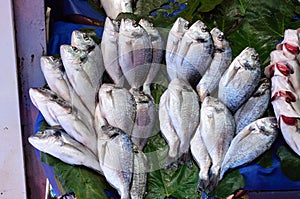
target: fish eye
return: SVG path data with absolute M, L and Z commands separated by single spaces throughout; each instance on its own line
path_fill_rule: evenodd
M 205 26 L 205 25 L 201 27 L 202 32 L 207 32 L 208 29 L 207 26 Z
M 224 39 L 224 33 L 223 35 L 222 33 L 218 35 L 217 38 L 220 42 L 221 41 Z
M 85 33 L 83 33 L 83 39 L 88 40 L 89 40 L 89 36 Z
M 251 54 L 251 58 L 255 60 L 258 58 L 258 54 Z

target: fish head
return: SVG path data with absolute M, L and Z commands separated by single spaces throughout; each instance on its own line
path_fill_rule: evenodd
M 271 83 L 269 79 L 267 78 L 262 78 L 260 81 L 259 86 L 257 90 L 253 95 L 254 96 L 258 96 L 262 95 L 267 92 L 270 91 L 271 87 Z
M 139 22 L 139 23 L 146 31 L 151 37 L 151 40 L 152 42 L 157 40 L 161 40 L 161 37 L 160 33 L 156 27 L 154 27 L 154 25 L 147 20 L 145 19 L 141 19 Z M 163 41 L 159 41 L 161 42 Z
M 49 151 L 49 147 L 59 147 L 63 145 L 64 143 L 61 137 L 61 133 L 60 130 L 54 129 L 45 129 L 47 130 L 37 132 L 36 134 L 32 135 L 28 138 L 29 143 L 41 151 L 47 151 L 45 150 L 46 148 L 48 152 Z
M 71 44 L 74 46 L 83 50 L 91 51 L 91 49 L 94 49 L 97 44 L 95 42 L 88 34 L 81 32 L 77 30 L 75 30 L 72 32 L 71 39 Z
M 114 127 L 110 125 L 105 125 L 101 127 L 101 129 L 102 133 L 106 135 L 111 139 L 112 139 L 121 134 L 122 134 L 122 130 L 116 127 Z
M 151 103 L 149 102 L 153 100 L 151 98 L 148 94 L 144 94 L 146 93 L 139 91 L 135 90 L 132 92 L 133 98 L 134 96 L 135 101 L 137 104 L 142 103 Z
M 104 30 L 113 34 L 117 34 L 119 32 L 120 22 L 116 20 L 110 19 L 108 16 L 105 21 Z
M 138 38 L 144 35 L 145 34 L 147 34 L 143 27 L 140 25 L 134 20 L 127 18 L 121 20 L 120 29 L 120 33 L 121 33 L 128 37 L 133 38 Z
M 247 47 L 238 55 L 237 59 L 236 59 L 241 67 L 246 69 L 247 70 L 257 70 L 255 69 L 260 68 L 260 59 L 258 54 L 255 50 L 254 48 Z
M 64 70 L 63 67 L 63 66 L 62 62 L 60 58 L 57 58 L 53 56 L 42 56 L 40 59 L 40 61 L 42 68 L 51 69 L 58 69 L 62 71 Z
M 202 21 L 198 20 L 191 26 L 187 32 L 188 35 L 193 39 L 200 42 L 206 42 L 211 40 L 211 37 L 210 32 L 209 32 L 207 27 Z
M 76 47 L 75 46 L 67 45 L 66 46 L 65 44 L 60 46 L 60 52 L 63 62 L 64 63 L 71 64 L 69 65 L 75 64 L 77 65 L 81 63 L 86 61 L 88 56 L 88 52 L 87 52 Z
M 268 136 L 268 135 L 272 135 L 277 134 L 279 130 L 277 122 L 276 117 L 265 117 L 267 118 L 262 118 L 258 120 L 257 119 L 256 127 L 259 133 L 261 133 Z
M 175 34 L 180 36 L 180 37 L 188 31 L 189 27 L 189 22 L 186 20 L 180 17 L 175 21 L 175 22 L 170 31 L 171 32 Z
M 226 44 L 229 42 L 226 41 L 224 33 L 220 30 L 217 28 L 215 27 L 210 31 L 214 45 L 214 48 L 218 50 L 223 50 L 226 48 Z
M 221 101 L 217 98 L 211 96 L 207 96 L 206 98 L 205 96 L 203 103 L 202 102 L 202 107 L 205 107 L 206 109 L 211 111 L 217 113 L 225 111 L 226 107 L 222 101 Z
M 32 102 L 33 102 L 36 106 L 37 102 L 44 101 L 46 102 L 47 101 L 57 98 L 57 94 L 52 91 L 48 89 L 44 88 L 30 88 L 29 90 L 29 94 Z

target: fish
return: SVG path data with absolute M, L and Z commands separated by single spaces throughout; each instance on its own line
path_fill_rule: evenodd
M 131 89 L 135 89 L 139 90 L 143 85 L 146 79 L 151 65 L 152 57 L 152 50 L 151 41 L 149 36 L 145 29 L 135 21 L 127 18 L 121 20 L 120 28 L 119 33 L 119 41 L 118 45 L 119 53 L 119 62 L 123 73 L 125 77 L 131 88 Z
M 146 94 L 151 95 L 150 84 L 154 83 L 155 80 L 158 74 L 161 70 L 161 66 L 164 55 L 165 43 L 160 32 L 159 32 L 158 28 L 154 27 L 152 23 L 151 23 L 145 19 L 140 19 L 139 24 L 145 29 L 149 36 L 151 41 L 152 51 L 152 62 L 146 79 L 143 86 L 143 92 Z
M 70 103 L 84 115 L 86 116 L 86 119 L 89 123 L 89 125 L 93 125 L 93 116 L 82 102 L 81 100 L 72 87 L 66 74 L 65 71 L 64 67 L 60 58 L 56 58 L 52 56 L 42 56 L 40 62 L 41 60 L 41 67 L 45 78 L 50 89 L 59 96 L 66 101 Z
M 136 106 L 136 116 L 134 126 L 132 131 L 131 138 L 132 142 L 140 149 L 138 150 L 143 150 L 147 142 L 148 138 L 154 135 L 154 130 L 156 122 L 156 116 L 157 116 L 155 103 L 154 102 L 152 98 L 148 95 L 142 92 L 135 91 L 132 94 L 135 100 Z
M 167 70 L 167 73 L 170 80 L 174 80 L 177 76 L 176 68 L 176 58 L 178 55 L 178 53 L 181 41 L 185 33 L 188 31 L 189 27 L 188 28 L 189 22 L 183 18 L 179 17 L 178 17 L 174 24 L 169 32 L 166 45 L 166 53 L 165 58 Z
M 200 110 L 199 101 L 197 94 L 190 85 L 190 84 L 182 80 L 178 79 L 173 79 L 170 83 L 167 90 L 163 93 L 160 99 L 159 106 L 159 117 L 160 127 L 162 134 L 167 142 L 169 147 L 168 157 L 166 161 L 166 166 L 174 162 L 183 156 L 188 154 L 191 139 L 194 134 L 199 123 L 199 114 Z
M 294 61 L 289 63 L 292 65 L 293 65 L 293 73 L 290 74 L 290 78 L 289 79 L 291 83 L 292 86 L 297 94 L 298 97 L 300 97 L 300 69 L 299 61 Z
M 223 178 L 225 173 L 229 170 L 248 163 L 252 161 L 258 157 L 267 150 L 269 149 L 275 140 L 279 132 L 277 121 L 275 117 L 264 117 L 253 122 L 247 126 L 238 134 L 234 137 L 226 154 L 223 162 L 221 168 L 220 176 L 220 180 Z
M 131 185 L 134 160 L 133 147 L 130 139 L 128 135 L 120 129 L 109 125 L 101 126 L 102 132 L 109 138 L 98 141 L 98 146 L 99 164 L 103 171 L 105 177 L 109 184 L 117 190 L 122 199 L 130 199 L 130 185 Z M 103 138 L 99 137 L 98 136 L 98 140 Z
M 98 96 L 99 100 L 99 109 L 102 116 L 107 122 L 110 125 L 119 128 L 130 136 L 131 136 L 135 121 L 136 115 L 137 106 L 134 98 L 132 94 L 125 88 L 117 86 L 113 84 L 105 83 L 100 87 Z
M 206 147 L 202 139 L 200 132 L 200 126 L 199 124 L 195 133 L 195 134 L 191 140 L 190 145 L 191 153 L 198 166 L 200 170 L 199 173 L 197 189 L 198 192 L 206 192 L 208 187 L 210 183 L 209 175 L 209 171 L 211 166 L 212 161 L 210 157 Z
M 147 179 L 147 173 L 149 170 L 148 160 L 146 155 L 140 150 L 136 149 L 134 149 L 133 158 L 133 171 L 132 182 L 130 190 L 130 193 L 131 199 L 143 199 L 146 193 Z
M 291 59 L 296 59 L 297 55 L 298 55 L 300 50 L 299 49 L 300 45 L 299 42 L 299 38 L 300 28 L 296 29 L 286 29 L 284 32 L 284 37 L 283 41 L 276 46 L 277 51 L 278 50 L 282 50 L 284 55 L 288 58 Z
M 212 60 L 213 51 L 214 47 L 212 39 L 207 27 L 201 20 L 198 20 L 185 32 L 179 46 L 179 50 L 177 51 L 176 62 L 176 69 L 177 77 L 187 80 L 194 88 L 197 85 L 201 77 L 202 77 L 209 66 Z
M 75 46 L 75 47 L 88 52 L 88 54 L 87 54 L 89 62 L 91 62 L 94 64 L 86 64 L 83 68 L 89 77 L 92 83 L 93 87 L 99 88 L 102 82 L 102 79 L 105 68 L 104 67 L 103 58 L 100 46 L 87 34 L 79 31 L 75 29 L 72 33 L 71 38 L 71 46 Z
M 218 183 L 221 165 L 228 150 L 231 142 L 234 136 L 235 130 L 235 123 L 234 118 L 230 111 L 223 102 L 216 98 L 207 95 L 202 103 L 200 113 L 200 134 L 203 141 L 206 147 L 212 162 L 209 173 L 210 177 L 210 184 L 208 188 L 208 193 L 215 189 Z
M 261 78 L 261 67 L 259 56 L 256 52 L 254 48 L 246 47 L 233 61 L 220 79 L 218 93 L 218 97 L 233 113 L 251 96 L 258 84 Z
M 224 33 L 217 28 L 215 27 L 209 32 L 211 33 L 214 46 L 213 58 L 209 66 L 202 77 L 197 85 L 196 89 L 200 98 L 200 101 L 203 102 L 204 98 L 207 96 L 211 96 L 213 93 L 217 88 L 219 84 L 219 82 L 223 74 L 229 66 L 232 60 L 232 52 L 229 41 L 225 39 Z
M 266 78 L 262 78 L 260 82 L 258 87 L 254 93 L 252 95 L 237 111 L 234 115 L 236 126 L 236 133 L 238 133 L 245 127 L 249 124 L 253 122 L 263 116 L 263 115 L 267 109 L 271 98 L 271 85 L 270 81 Z
M 48 103 L 51 102 L 57 97 L 56 93 L 51 90 L 42 88 L 41 89 L 31 88 L 29 90 L 29 94 L 31 101 L 36 108 L 40 111 L 48 125 L 53 126 L 58 126 L 60 125 L 59 122 L 56 117 L 55 113 L 50 110 L 48 106 L 52 106 Z
M 71 100 L 70 88 L 68 87 L 70 86 L 69 81 L 66 75 L 64 67 L 60 58 L 56 58 L 53 56 L 42 56 L 40 60 L 41 68 L 42 71 L 48 85 L 50 89 L 65 100 L 70 102 Z
M 132 13 L 133 11 L 132 5 L 133 1 L 131 0 L 100 0 L 100 2 L 105 11 L 106 15 L 109 17 L 113 19 L 116 19 L 119 14 L 122 13 Z
M 118 45 L 119 41 L 119 27 L 120 25 L 118 21 L 113 20 L 108 17 L 107 17 L 105 21 L 104 29 L 101 42 L 101 49 L 103 57 L 104 67 L 114 83 L 118 86 L 124 87 L 125 79 L 121 67 L 119 63 L 119 55 L 118 51 L 119 51 Z
M 277 136 L 279 131 L 276 118 L 274 117 L 265 117 L 257 120 L 253 122 L 244 128 L 240 133 L 236 135 L 232 141 L 223 161 L 220 174 L 220 180 L 223 178 L 225 173 L 229 170 L 248 163 L 254 160 L 271 147 Z
M 57 158 L 66 163 L 73 165 L 82 165 L 92 169 L 96 171 L 101 174 L 104 174 L 99 164 L 97 156 L 86 147 L 67 134 L 63 129 L 57 129 L 51 128 L 43 131 L 40 131 L 35 134 L 28 137 L 29 143 L 42 152 L 49 154 Z
M 31 97 L 33 102 L 39 107 L 46 106 L 42 108 L 40 110 L 48 124 L 48 117 L 47 119 L 48 114 L 54 118 L 55 124 L 50 126 L 56 126 L 60 125 L 69 135 L 79 142 L 87 147 L 96 154 L 97 149 L 96 138 L 96 134 L 93 127 L 84 119 L 86 119 L 85 115 L 84 115 L 68 102 L 64 100 L 51 91 L 47 89 L 41 88 L 30 88 L 29 93 Z
M 60 46 L 60 52 L 63 64 L 64 64 L 67 76 L 74 90 L 78 95 L 85 106 L 87 107 L 91 114 L 93 114 L 95 110 L 96 102 L 96 96 L 99 88 L 93 85 L 92 81 L 89 76 L 84 69 L 93 68 L 94 63 L 88 56 L 87 52 L 79 49 L 73 46 L 64 44 Z

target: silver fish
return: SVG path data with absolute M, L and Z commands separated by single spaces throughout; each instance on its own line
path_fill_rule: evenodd
M 175 60 L 178 55 L 179 47 L 184 34 L 187 32 L 189 22 L 183 18 L 179 17 L 175 22 L 169 32 L 166 47 L 166 53 L 165 57 L 166 61 L 167 71 L 170 81 L 171 80 L 175 79 L 177 77 L 176 68 L 176 60 Z
M 104 175 L 109 183 L 117 190 L 122 199 L 130 199 L 130 185 L 132 180 L 133 162 L 133 150 L 131 141 L 127 134 L 122 131 L 121 129 L 110 126 L 102 126 L 102 133 L 107 135 L 108 138 L 103 145 L 103 140 L 100 140 L 98 147 L 99 159 L 101 169 L 102 168 Z
M 132 93 L 134 97 L 136 104 L 136 117 L 134 125 L 132 132 L 131 137 L 132 142 L 141 150 L 144 148 L 147 142 L 148 138 L 155 134 L 153 133 L 156 121 L 156 115 L 157 117 L 155 104 L 151 97 L 141 92 L 136 91 Z
M 143 199 L 145 195 L 146 191 L 147 179 L 147 173 L 149 170 L 148 161 L 147 157 L 142 151 L 138 150 L 134 150 L 133 163 L 133 171 L 132 182 L 130 192 L 131 199 Z
M 70 102 L 71 100 L 70 90 L 68 81 L 69 81 L 64 70 L 64 68 L 62 62 L 60 58 L 56 58 L 52 56 L 42 56 L 40 60 L 41 65 L 41 69 L 43 73 L 47 83 L 50 89 L 65 100 Z
M 212 161 L 212 165 L 210 169 L 210 181 L 209 192 L 215 189 L 217 185 L 221 166 L 226 153 L 232 140 L 234 136 L 235 130 L 235 122 L 233 117 L 231 113 L 227 107 L 217 98 L 207 96 L 204 100 L 201 107 L 200 120 L 200 134 L 210 156 Z
M 105 22 L 104 29 L 101 42 L 101 48 L 103 56 L 104 66 L 107 72 L 115 84 L 119 86 L 124 86 L 124 82 L 125 78 L 122 71 L 121 67 L 119 63 L 118 43 L 119 41 L 119 24 L 118 22 L 107 17 Z
M 88 52 L 88 61 L 94 63 L 85 65 L 84 66 L 83 68 L 89 77 L 93 85 L 93 87 L 98 87 L 99 89 L 101 82 L 102 84 L 102 77 L 105 69 L 104 68 L 103 58 L 102 53 L 100 47 L 90 36 L 85 33 L 76 30 L 72 32 L 71 39 L 71 45 Z
M 65 67 L 66 73 L 70 82 L 72 87 L 86 106 L 91 113 L 94 113 L 96 102 L 96 96 L 98 89 L 98 87 L 94 85 L 88 74 L 86 73 L 85 69 L 92 68 L 94 64 L 93 60 L 88 59 L 88 54 L 84 51 L 72 46 L 68 45 L 61 45 L 60 50 L 62 61 Z
M 145 29 L 140 25 L 134 21 L 130 19 L 122 19 L 121 22 L 119 34 L 119 41 L 120 41 L 118 46 L 119 50 L 119 62 L 123 73 L 127 81 L 132 89 L 138 89 L 143 86 L 148 74 L 151 64 L 152 58 L 151 41 Z
M 270 82 L 267 78 L 263 78 L 260 83 L 259 87 L 257 89 L 252 95 L 237 111 L 234 115 L 235 120 L 236 124 L 236 133 L 238 133 L 245 127 L 249 124 L 253 122 L 263 116 L 264 113 L 267 109 L 270 101 L 271 95 L 271 86 Z
M 235 168 L 250 162 L 259 156 L 264 152 L 269 149 L 276 138 L 279 131 L 277 126 L 277 122 L 275 117 L 267 117 L 256 120 L 247 126 L 238 134 L 234 138 L 231 143 L 227 153 L 222 164 L 220 175 L 220 179 L 222 179 L 226 171 L 232 168 Z
M 176 69 L 177 77 L 182 78 L 188 81 L 193 87 L 197 85 L 201 77 L 202 77 L 209 66 L 212 60 L 213 48 L 214 48 L 212 39 L 210 33 L 207 28 L 207 27 L 202 21 L 198 20 L 192 25 L 184 35 L 180 43 L 179 50 L 177 51 L 176 62 Z
M 261 78 L 261 73 L 260 62 L 259 57 L 255 50 L 255 49 L 247 47 L 235 58 L 223 75 L 219 83 L 218 98 L 233 112 L 235 112 L 251 95 L 254 91 L 258 84 Z
M 222 33 L 218 28 L 214 28 L 211 30 L 212 40 L 213 38 L 214 49 L 213 58 L 208 68 L 201 79 L 196 88 L 201 101 L 202 102 L 206 96 L 208 96 L 212 94 L 216 89 L 223 74 L 226 70 L 230 64 L 232 59 L 232 51 L 229 43 L 225 38 L 223 31 Z
M 98 159 L 94 153 L 93 153 L 86 147 L 72 138 L 62 129 L 45 129 L 47 130 L 37 132 L 36 134 L 29 136 L 28 140 L 34 147 L 43 152 L 51 155 L 69 164 L 74 165 L 83 165 L 92 169 L 102 174 L 103 173 L 101 169 L 99 164 Z
M 60 125 L 59 122 L 56 117 L 56 114 L 50 110 L 49 106 L 52 106 L 48 103 L 51 102 L 58 96 L 53 91 L 46 89 L 38 89 L 30 88 L 29 90 L 29 94 L 31 101 L 38 110 L 40 111 L 48 125 L 53 126 L 58 126 Z
M 104 9 L 107 16 L 113 19 L 116 19 L 119 14 L 123 12 L 124 13 L 132 13 L 133 11 L 132 4 L 132 0 L 100 0 L 100 2 Z
M 35 89 L 31 88 L 29 91 L 31 97 L 34 103 L 36 103 L 38 108 L 46 104 L 45 108 L 41 108 L 41 112 L 45 118 L 48 123 L 47 115 L 47 111 L 50 116 L 54 118 L 56 122 L 56 125 L 60 125 L 66 132 L 76 140 L 90 149 L 96 154 L 97 149 L 96 142 L 96 135 L 93 126 L 90 126 L 88 122 L 86 122 L 86 116 L 84 115 L 69 103 L 59 97 L 48 89 L 39 88 Z
M 202 139 L 200 132 L 200 126 L 199 124 L 195 134 L 191 140 L 190 145 L 192 155 L 198 166 L 200 170 L 199 174 L 198 183 L 198 188 L 197 186 L 198 191 L 206 191 L 210 183 L 209 174 L 209 170 L 211 166 L 211 159 L 208 152 L 206 147 Z
M 157 76 L 159 71 L 161 70 L 161 63 L 163 59 L 164 55 L 164 47 L 165 47 L 163 38 L 158 29 L 151 24 L 150 22 L 145 19 L 140 19 L 139 23 L 147 32 L 150 37 L 152 46 L 152 61 L 151 66 L 148 73 L 147 78 L 144 83 L 143 88 L 143 90 L 146 94 L 151 95 L 150 86 L 151 83 L 153 83 Z
M 170 83 L 167 90 L 163 94 L 160 99 L 159 108 L 159 115 L 160 125 L 161 131 L 167 142 L 169 146 L 169 150 L 167 163 L 171 163 L 179 158 L 183 155 L 188 153 L 189 149 L 190 141 L 195 132 L 199 122 L 199 101 L 198 97 L 196 93 L 188 83 L 182 80 L 178 79 L 173 79 Z M 172 162 L 168 162 L 169 160 Z
M 99 109 L 102 116 L 108 123 L 110 125 L 119 128 L 130 136 L 132 132 L 134 126 L 136 115 L 136 104 L 133 96 L 127 89 L 116 86 L 113 84 L 104 84 L 100 87 L 99 94 Z

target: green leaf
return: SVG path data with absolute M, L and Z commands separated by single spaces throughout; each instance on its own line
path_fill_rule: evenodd
M 158 134 L 150 139 L 144 151 L 148 156 L 151 152 L 151 165 L 152 171 L 149 173 L 148 178 L 147 193 L 146 198 L 163 198 L 171 196 L 178 198 L 198 198 L 197 189 L 198 176 L 199 170 L 195 164 L 190 168 L 185 164 L 179 168 L 175 171 L 171 169 L 164 169 L 162 167 L 155 167 L 155 165 L 162 165 L 163 163 L 163 156 L 165 158 L 168 147 L 165 141 L 160 134 Z
M 280 160 L 280 166 L 283 174 L 293 181 L 299 181 L 300 179 L 300 169 L 299 171 L 300 165 L 300 157 L 296 154 L 289 148 L 288 147 L 283 145 L 278 148 L 277 153 L 276 153 Z
M 224 176 L 224 177 L 220 182 L 218 186 L 215 191 L 215 195 L 218 197 L 223 198 L 225 198 L 233 193 L 238 190 L 244 188 L 245 184 L 245 181 L 243 175 L 241 175 L 237 168 L 234 170 L 233 170 Z
M 258 158 L 256 162 L 259 165 L 265 168 L 269 168 L 272 167 L 272 152 L 273 151 L 269 150 L 267 151 L 259 157 Z
M 104 176 L 101 175 L 85 167 L 81 166 L 74 166 L 67 164 L 52 156 L 44 153 L 42 153 L 41 156 L 42 161 L 48 165 L 53 166 L 53 170 L 60 187 L 62 188 L 61 192 L 66 192 L 72 190 L 76 194 L 76 198 L 80 199 L 93 198 L 107 198 L 106 193 L 105 195 L 104 189 L 112 191 L 110 192 L 115 192 L 115 190 L 109 186 Z
M 202 0 L 201 2 L 201 6 L 200 6 L 198 11 L 201 12 L 208 12 L 212 10 L 218 5 L 224 1 L 222 0 Z

